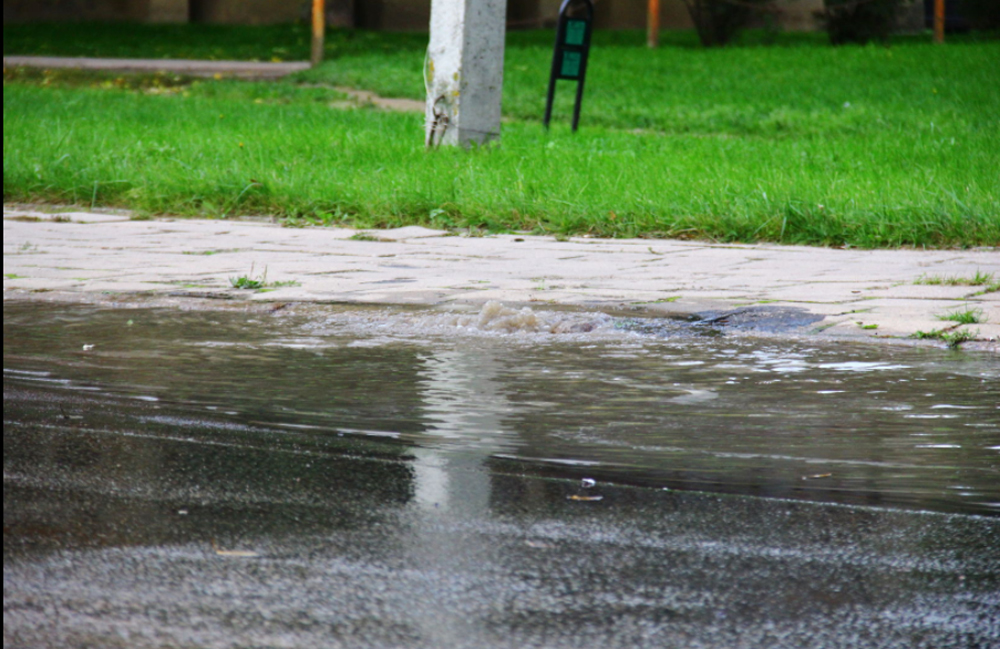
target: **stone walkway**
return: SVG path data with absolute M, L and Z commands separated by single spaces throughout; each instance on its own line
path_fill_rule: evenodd
M 4 56 L 3 61 L 4 68 L 13 67 L 30 67 L 34 68 L 96 70 L 127 73 L 147 73 L 168 72 L 190 76 L 230 76 L 244 78 L 269 79 L 278 78 L 307 69 L 311 66 L 306 62 L 280 62 L 214 61 L 167 59 L 125 59 L 70 57 L 24 56 Z
M 4 60 L 4 68 L 74 69 L 79 70 L 153 74 L 163 72 L 196 77 L 216 76 L 263 80 L 278 79 L 310 68 L 309 62 L 280 62 L 214 61 L 167 59 L 125 59 L 68 57 L 6 56 Z M 351 108 L 370 105 L 376 108 L 396 112 L 424 112 L 425 101 L 403 98 L 383 97 L 369 91 L 334 85 L 335 90 L 345 95 L 347 99 L 342 102 L 335 102 L 330 106 L 338 108 Z
M 416 227 L 363 233 L 339 228 L 287 228 L 265 222 L 180 219 L 132 220 L 125 213 L 54 212 L 4 205 L 4 298 L 101 300 L 136 294 L 164 298 L 222 298 L 252 301 L 378 303 L 436 306 L 500 301 L 509 304 L 561 305 L 614 311 L 638 310 L 656 313 L 689 314 L 757 306 L 797 307 L 824 318 L 809 328 L 810 334 L 855 339 L 904 338 L 919 330 L 968 329 L 980 340 L 966 347 L 1000 351 L 1000 292 L 983 293 L 983 287 L 919 283 L 940 278 L 970 278 L 978 273 L 1000 278 L 1000 250 L 849 250 L 773 245 L 734 245 L 692 241 L 570 239 L 517 235 L 467 237 Z M 232 289 L 229 278 L 264 275 L 273 290 L 262 292 Z M 980 312 L 983 323 L 961 326 L 938 317 L 967 309 Z

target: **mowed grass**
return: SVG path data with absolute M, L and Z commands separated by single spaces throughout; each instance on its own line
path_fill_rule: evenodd
M 774 48 L 753 45 L 716 50 L 697 49 L 692 34 L 671 35 L 666 46 L 650 53 L 636 32 L 596 34 L 580 132 L 571 135 L 567 127 L 572 85 L 560 84 L 555 127 L 548 133 L 539 125 L 551 54 L 551 32 L 509 33 L 505 71 L 503 144 L 478 150 L 423 150 L 423 116 L 330 107 L 338 96 L 329 86 L 350 85 L 389 96 L 422 97 L 423 36 L 337 32 L 328 41 L 329 62 L 295 79 L 274 83 L 153 79 L 146 83 L 4 71 L 4 201 L 39 201 L 127 207 L 146 212 L 217 216 L 269 213 L 296 223 L 347 223 L 372 228 L 407 224 L 618 236 L 659 236 L 857 246 L 971 246 L 1000 244 L 1000 92 L 995 63 L 1000 57 L 1000 43 L 970 40 L 939 48 L 915 38 L 887 47 L 828 47 L 820 35 L 789 36 Z

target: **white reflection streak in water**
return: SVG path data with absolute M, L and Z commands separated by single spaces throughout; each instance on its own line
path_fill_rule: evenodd
M 435 351 L 424 357 L 421 372 L 425 428 L 423 445 L 413 449 L 415 509 L 418 515 L 411 532 L 406 538 L 413 563 L 433 572 L 453 570 L 456 556 L 481 556 L 487 561 L 490 548 L 482 546 L 475 536 L 450 534 L 444 531 L 455 520 L 475 521 L 487 518 L 490 506 L 491 476 L 483 462 L 503 446 L 512 433 L 503 429 L 502 420 L 514 408 L 505 395 L 498 377 L 502 368 L 492 351 L 472 346 L 460 348 Z M 442 605 L 434 616 L 421 618 L 421 630 L 427 646 L 470 646 L 468 621 L 457 608 Z
M 482 511 L 488 506 L 490 485 L 488 476 L 481 464 L 493 454 L 508 447 L 512 432 L 504 430 L 503 421 L 514 408 L 505 395 L 498 377 L 502 367 L 489 349 L 469 347 L 436 351 L 424 358 L 422 375 L 427 444 L 415 450 L 416 500 L 422 507 L 439 509 L 460 508 Z

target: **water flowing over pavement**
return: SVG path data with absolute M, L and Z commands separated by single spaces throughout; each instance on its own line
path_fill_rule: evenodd
M 656 323 L 594 311 L 486 306 L 474 310 L 225 303 L 211 311 L 48 302 L 7 299 L 4 309 L 4 647 L 373 647 L 497 648 L 628 647 L 956 649 L 1000 644 L 1000 370 L 993 355 L 854 343 L 729 337 L 688 319 Z
M 744 322 L 744 329 L 773 329 L 852 339 L 905 338 L 919 331 L 966 330 L 979 340 L 966 347 L 1000 352 L 1000 292 L 984 293 L 981 286 L 918 283 L 923 279 L 971 278 L 977 274 L 1000 277 L 999 249 L 955 250 L 846 250 L 774 245 L 733 245 L 694 241 L 568 239 L 519 235 L 468 237 L 417 227 L 365 233 L 336 228 L 286 228 L 263 222 L 180 219 L 132 220 L 125 214 L 62 211 L 54 214 L 10 205 L 4 206 L 4 295 L 43 299 L 86 299 L 112 302 L 138 295 L 163 298 L 208 297 L 274 302 L 376 303 L 426 305 L 481 305 L 491 300 L 512 304 L 545 304 L 675 315 L 699 314 L 722 321 Z M 753 326 L 760 314 L 776 309 L 794 309 L 811 316 L 793 326 Z M 233 290 L 229 280 L 243 276 L 265 277 L 271 290 L 259 292 Z M 978 311 L 980 323 L 962 326 L 939 317 L 965 310 Z

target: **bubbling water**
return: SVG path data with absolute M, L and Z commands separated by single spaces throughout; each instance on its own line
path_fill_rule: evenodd
M 497 301 L 488 301 L 477 314 L 452 315 L 446 318 L 446 323 L 465 330 L 475 330 L 485 332 L 498 332 L 510 334 L 519 332 L 561 334 L 570 333 L 587 333 L 599 330 L 611 329 L 613 325 L 612 318 L 604 314 L 592 313 L 569 313 L 537 312 L 528 307 L 517 309 L 511 308 Z
M 565 312 L 541 310 L 537 311 L 527 306 L 515 308 L 496 301 L 488 301 L 477 310 L 404 312 L 387 310 L 338 313 L 336 317 L 324 319 L 321 323 L 306 324 L 306 329 L 316 332 L 328 331 L 332 328 L 347 334 L 399 337 L 472 336 L 513 336 L 533 340 L 539 336 L 584 334 L 597 335 L 631 335 L 619 328 L 612 316 L 598 312 Z

